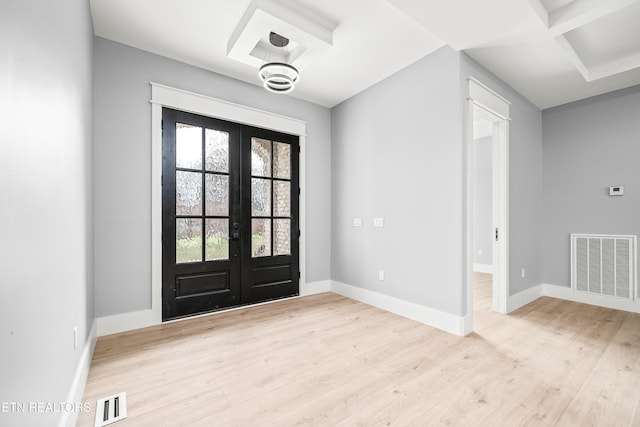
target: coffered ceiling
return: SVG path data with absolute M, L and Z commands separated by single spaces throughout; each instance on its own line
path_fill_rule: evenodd
M 300 81 L 290 95 L 329 107 L 337 104 L 445 45 L 464 51 L 539 107 L 543 109 L 640 83 L 640 0 L 322 0 L 181 0 L 90 0 L 96 35 L 213 71 L 257 85 L 261 84 L 255 67 L 269 55 L 278 55 L 267 42 L 269 31 L 275 31 L 292 40 L 285 58 L 301 69 Z

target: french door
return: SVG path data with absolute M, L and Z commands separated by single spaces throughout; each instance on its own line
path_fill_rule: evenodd
M 219 309 L 296 295 L 299 291 L 299 190 L 298 169 L 299 137 L 164 108 L 163 113 L 162 241 L 163 275 L 163 321 Z

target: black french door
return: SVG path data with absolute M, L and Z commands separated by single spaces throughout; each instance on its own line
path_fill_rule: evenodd
M 280 133 L 170 109 L 163 108 L 163 175 L 162 180 L 163 208 L 162 233 L 163 263 L 163 321 L 229 307 L 297 295 L 299 291 L 299 186 L 298 171 L 299 144 L 297 136 Z

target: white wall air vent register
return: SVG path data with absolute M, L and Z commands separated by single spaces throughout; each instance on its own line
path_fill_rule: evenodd
M 571 281 L 573 290 L 590 294 L 622 298 L 633 301 L 636 297 L 636 236 L 600 235 L 571 234 Z

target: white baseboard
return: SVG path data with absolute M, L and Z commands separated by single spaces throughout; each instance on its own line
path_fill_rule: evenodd
M 125 313 L 97 318 L 97 337 L 128 331 L 147 327 L 159 324 L 162 322 L 161 315 L 150 309 L 133 312 Z
M 493 274 L 493 265 L 487 264 L 473 263 L 473 271 L 475 272 Z
M 540 285 L 530 288 L 509 297 L 508 308 L 509 313 L 537 299 L 542 296 L 544 296 L 598 306 L 631 312 L 640 313 L 640 299 L 633 301 L 620 298 L 602 295 L 596 295 L 575 291 L 569 287 L 549 284 L 540 284 Z
M 97 325 L 97 336 L 102 336 L 124 332 L 147 327 L 162 324 L 161 312 L 150 309 L 102 317 L 96 319 Z M 331 280 L 306 283 L 300 284 L 300 296 L 306 296 L 331 291 Z M 264 302 L 259 304 L 267 304 L 279 301 L 278 300 Z M 205 313 L 203 316 L 216 314 L 221 312 Z M 239 307 L 239 309 L 246 308 L 245 306 Z M 177 321 L 184 320 L 179 318 Z
M 325 281 L 319 281 L 308 283 L 301 284 L 300 289 L 300 293 L 299 291 L 300 296 L 307 296 L 321 293 L 330 292 L 331 290 L 331 283 L 330 279 Z
M 76 370 L 66 402 L 74 404 L 82 403 L 82 398 L 88 375 L 97 338 L 97 321 L 94 320 L 82 353 L 78 366 Z M 75 411 L 63 411 L 59 426 L 62 427 L 72 427 L 76 425 L 79 413 Z
M 338 294 L 399 315 L 442 330 L 456 335 L 463 336 L 467 332 L 465 326 L 465 318 L 447 313 L 410 302 L 376 292 L 343 283 L 331 281 L 331 291 Z
M 543 296 L 543 285 L 538 285 L 531 288 L 527 289 L 509 297 L 507 304 L 507 313 L 510 313 Z
M 635 301 L 614 297 L 601 295 L 594 295 L 582 292 L 575 291 L 569 287 L 549 284 L 542 284 L 543 295 L 560 299 L 615 309 L 636 313 L 640 313 L 640 299 L 636 299 Z

